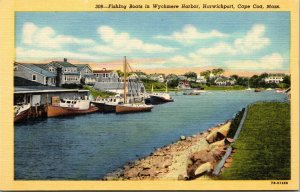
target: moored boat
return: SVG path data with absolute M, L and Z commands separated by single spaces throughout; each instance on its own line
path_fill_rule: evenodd
M 31 107 L 30 103 L 27 104 L 17 105 L 14 106 L 14 122 L 19 122 L 27 119 L 29 115 L 30 111 L 30 107 Z
M 170 95 L 168 92 L 167 85 L 167 81 L 166 84 L 166 92 L 153 92 L 153 85 L 152 88 L 152 93 L 150 95 L 150 100 L 151 104 L 161 104 L 169 102 L 174 102 L 174 100 Z
M 104 98 L 98 98 L 94 101 L 91 102 L 98 108 L 100 112 L 108 113 L 112 112 L 116 112 L 116 106 L 123 103 L 123 98 L 119 95 L 115 95 L 114 97 Z
M 127 103 L 127 94 L 126 87 L 127 69 L 127 61 L 125 56 L 124 58 L 124 75 L 123 96 L 123 103 L 116 106 L 116 112 L 117 114 L 128 113 L 146 112 L 150 112 L 153 107 L 153 105 L 147 105 L 144 103 Z
M 124 113 L 128 113 L 145 112 L 150 112 L 152 110 L 153 106 L 154 105 L 147 105 L 142 103 L 138 104 L 140 103 L 126 103 L 118 105 L 116 107 L 116 113 L 119 114 Z
M 90 105 L 90 101 L 89 100 L 73 99 L 61 99 L 59 103 L 52 105 L 47 106 L 47 115 L 48 117 L 67 116 L 74 115 L 85 114 L 94 112 L 98 111 L 98 108 Z

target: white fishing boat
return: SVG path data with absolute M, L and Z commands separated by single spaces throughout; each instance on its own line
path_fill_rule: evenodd
M 150 95 L 150 100 L 151 104 L 160 104 L 169 102 L 173 102 L 174 100 L 170 95 L 168 92 L 168 88 L 167 83 L 166 81 L 166 88 L 165 92 L 154 92 L 153 88 L 153 84 L 152 87 L 152 89 L 150 94 L 149 97 Z
M 98 107 L 99 111 L 106 113 L 115 112 L 116 112 L 116 106 L 123 103 L 124 102 L 123 98 L 119 95 L 116 95 L 111 97 L 105 98 L 101 98 L 99 97 L 95 99 L 97 100 L 92 101 L 93 104 Z
M 17 105 L 14 106 L 14 122 L 18 122 L 24 120 L 26 120 L 28 117 L 30 111 L 30 107 L 31 107 L 30 103 L 27 104 Z
M 98 108 L 90 105 L 90 100 L 86 99 L 77 98 L 73 99 L 65 98 L 60 100 L 56 103 L 52 103 L 52 105 L 47 106 L 47 115 L 48 117 L 67 116 L 81 114 L 85 114 L 95 112 L 99 109 Z

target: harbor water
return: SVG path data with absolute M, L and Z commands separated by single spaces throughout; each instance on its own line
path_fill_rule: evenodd
M 96 113 L 79 116 L 58 118 L 50 118 L 39 120 L 22 122 L 15 124 L 14 134 L 15 138 L 15 155 L 14 160 L 15 179 L 20 180 L 97 180 L 102 178 L 108 173 L 113 171 L 129 162 L 148 155 L 157 148 L 177 141 L 181 135 L 189 136 L 204 131 L 210 127 L 223 122 L 233 117 L 241 109 L 251 103 L 258 101 L 268 101 L 272 100 L 281 101 L 286 101 L 286 94 L 278 94 L 273 91 L 265 91 L 256 93 L 252 91 L 210 91 L 198 96 L 190 96 L 179 94 L 173 96 L 175 102 L 155 106 L 151 112 L 143 113 L 117 115 L 113 113 L 109 114 Z

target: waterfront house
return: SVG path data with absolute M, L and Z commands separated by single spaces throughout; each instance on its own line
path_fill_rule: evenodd
M 57 86 L 61 86 L 63 84 L 80 84 L 80 74 L 76 66 L 72 64 L 67 61 L 67 57 L 66 59 L 65 57 L 63 61 L 53 61 L 48 64 L 42 66 L 45 68 L 50 72 L 54 73 L 56 74 L 58 78 L 56 80 Z
M 278 83 L 282 82 L 285 76 L 285 74 L 269 74 L 267 75 L 269 76 L 264 79 L 266 83 L 274 83 L 278 84 Z
M 97 82 L 119 82 L 120 80 L 119 76 L 117 72 L 112 70 L 108 70 L 105 68 L 101 69 L 103 70 L 93 70 L 93 74 L 95 75 L 96 81 Z
M 165 79 L 164 74 L 158 74 L 154 73 L 156 74 L 150 74 L 149 77 L 150 80 L 156 81 L 161 83 L 165 82 Z
M 199 83 L 206 84 L 207 82 L 207 81 L 205 77 L 206 76 L 202 76 L 199 74 L 197 74 L 197 77 L 196 82 Z
M 177 88 L 180 89 L 190 89 L 191 88 L 190 85 L 189 81 L 185 80 L 180 80 Z
M 56 75 L 53 73 L 41 68 L 39 64 L 21 63 L 15 62 L 14 67 L 14 76 L 26 79 L 30 81 L 36 82 L 42 85 L 53 86 L 57 85 L 56 84 Z
M 87 64 L 74 64 L 78 69 L 80 76 L 80 82 L 83 84 L 90 85 L 94 85 L 96 81 L 96 78 L 91 67 Z
M 213 82 L 217 85 L 220 86 L 231 86 L 235 84 L 236 82 L 236 80 L 232 78 L 228 78 L 223 76 L 219 77 Z

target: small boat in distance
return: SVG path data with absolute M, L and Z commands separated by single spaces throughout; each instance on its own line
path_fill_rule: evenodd
M 126 99 L 127 90 L 126 92 L 127 70 L 127 61 L 125 56 L 124 58 L 124 80 L 123 91 L 124 89 L 123 97 L 124 101 L 122 104 L 118 104 L 116 107 L 116 113 L 119 114 L 129 113 L 144 112 L 150 112 L 153 107 L 153 105 L 147 105 L 144 103 L 127 103 L 127 97 Z
M 286 90 L 278 88 L 275 90 L 275 93 L 285 93 Z
M 154 92 L 153 89 L 153 84 L 152 87 L 152 93 L 150 95 L 150 102 L 155 105 L 156 104 L 161 104 L 169 102 L 174 102 L 174 100 L 170 95 L 168 92 L 167 83 L 166 81 L 166 91 L 164 92 Z
M 28 104 L 16 105 L 14 107 L 14 122 L 19 122 L 23 120 L 26 120 L 28 117 L 30 112 L 30 108 L 31 106 L 29 102 Z
M 261 92 L 263 90 L 260 88 L 255 88 L 254 92 Z
M 116 96 L 105 98 L 98 98 L 94 101 L 91 102 L 94 104 L 97 108 L 98 106 L 99 111 L 102 112 L 107 113 L 116 112 L 116 106 L 123 103 L 123 98 L 119 95 L 114 95 Z
M 94 112 L 98 111 L 98 108 L 90 105 L 90 101 L 86 99 L 87 100 L 77 99 L 69 99 L 65 98 L 67 99 L 62 99 L 57 103 L 52 103 L 52 105 L 47 106 L 47 115 L 48 117 L 67 116 L 72 115 L 85 114 Z

